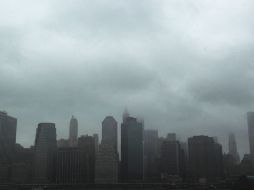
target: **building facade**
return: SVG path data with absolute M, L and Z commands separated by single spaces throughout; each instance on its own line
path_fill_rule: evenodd
M 78 143 L 78 121 L 73 115 L 70 121 L 69 130 L 69 146 L 72 147 L 76 147 Z
M 121 178 L 122 182 L 138 182 L 143 181 L 143 124 L 138 122 L 136 118 L 130 117 L 125 117 L 126 114 L 124 114 L 122 126 L 121 124 Z
M 254 154 L 254 112 L 248 112 L 247 115 L 248 131 L 249 140 L 250 154 Z
M 15 151 L 16 136 L 17 124 L 17 119 L 13 117 L 8 115 L 6 112 L 1 112 L 0 110 L 0 182 L 4 183 L 10 181 L 11 173 L 11 169 L 14 157 Z
M 40 123 L 37 128 L 36 133 L 35 143 L 34 150 L 34 167 L 33 165 L 34 171 L 33 177 L 35 183 L 51 183 L 55 182 L 55 167 L 56 151 L 57 147 L 56 140 L 56 131 L 55 124 L 53 123 Z
M 201 181 L 211 182 L 215 182 L 219 180 L 223 177 L 223 163 L 222 146 L 219 144 L 214 142 L 214 140 L 212 137 L 204 136 L 195 136 L 188 139 L 189 159 L 190 179 L 191 179 L 196 182 Z
M 112 146 L 117 153 L 117 123 L 113 116 L 107 116 L 102 122 L 102 142 L 106 142 L 105 143 Z
M 239 154 L 237 150 L 237 145 L 236 141 L 235 136 L 232 132 L 231 134 L 230 132 L 228 142 L 229 154 L 232 155 L 233 159 L 234 159 L 234 163 L 237 164 L 241 161 L 240 160 Z

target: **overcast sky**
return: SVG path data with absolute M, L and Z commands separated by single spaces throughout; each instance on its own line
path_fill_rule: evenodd
M 169 132 L 175 132 L 181 140 L 186 140 L 189 136 L 202 135 L 217 136 L 227 152 L 227 141 L 229 132 L 235 132 L 239 150 L 242 155 L 249 150 L 247 134 L 246 112 L 254 109 L 254 0 L 248 0 L 91 0 L 45 0 L 41 1 L 27 0 L 0 0 L 0 109 L 5 110 L 11 115 L 18 118 L 17 142 L 27 147 L 34 143 L 35 131 L 38 123 L 47 121 L 56 123 L 58 138 L 67 137 L 69 121 L 73 113 L 79 121 L 79 134 L 87 134 L 100 133 L 102 120 L 108 115 L 114 116 L 120 125 L 122 112 L 126 106 L 132 116 L 144 117 L 145 122 L 145 128 L 157 128 L 162 136 Z

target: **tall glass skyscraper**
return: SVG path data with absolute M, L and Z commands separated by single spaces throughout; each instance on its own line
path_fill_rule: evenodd
M 113 116 L 108 116 L 103 120 L 102 125 L 102 143 L 105 143 L 112 146 L 117 153 L 117 123 Z

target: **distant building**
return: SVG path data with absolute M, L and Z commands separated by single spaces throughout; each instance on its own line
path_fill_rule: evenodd
M 21 145 L 17 144 L 16 145 L 15 152 L 15 156 L 12 167 L 12 171 L 11 182 L 14 183 L 31 183 L 32 179 L 33 155 L 34 151 L 33 147 L 29 148 L 23 148 Z
M 70 121 L 69 132 L 69 146 L 72 147 L 76 147 L 78 143 L 78 121 L 73 115 Z
M 166 139 L 169 141 L 176 141 L 176 134 L 174 133 L 168 133 Z
M 254 112 L 248 112 L 247 115 L 248 131 L 249 141 L 250 150 L 250 154 L 253 154 L 254 156 Z
M 57 140 L 57 147 L 60 148 L 65 148 L 69 147 L 69 140 L 65 139 L 61 139 Z
M 102 138 L 98 153 L 96 156 L 96 160 L 95 179 L 96 183 L 118 183 L 119 159 L 117 148 L 117 123 L 115 119 L 111 116 L 108 116 L 103 120 L 102 125 Z
M 136 118 L 130 117 L 128 117 L 128 113 L 124 113 L 123 116 L 123 122 L 121 126 L 121 176 L 122 182 L 138 182 L 143 181 L 143 127 L 142 123 L 137 122 Z
M 118 159 L 118 155 L 114 147 L 110 144 L 106 142 L 102 142 L 100 146 L 99 151 L 96 157 L 95 172 L 95 183 L 100 183 L 105 184 L 110 183 L 110 184 L 119 182 L 118 181 L 118 166 L 119 164 Z
M 56 131 L 55 124 L 53 123 L 40 123 L 36 131 L 35 145 L 34 148 L 34 175 L 33 175 L 35 184 L 36 183 L 51 183 L 55 182 L 55 170 L 56 148 Z
M 160 157 L 161 170 L 160 170 L 162 175 L 175 175 L 180 176 L 180 158 L 181 154 L 180 149 L 180 145 L 178 141 L 174 141 L 168 140 L 167 139 L 162 143 Z
M 241 171 L 240 169 L 242 175 L 249 175 L 253 176 L 254 174 L 254 155 L 252 154 L 245 154 L 241 162 L 240 167 Z
M 240 160 L 239 154 L 237 150 L 237 146 L 235 136 L 233 133 L 230 133 L 229 136 L 228 146 L 229 150 L 229 154 L 233 156 L 234 162 L 236 164 L 237 164 L 241 161 Z
M 222 150 L 222 146 L 219 144 L 214 142 L 214 140 L 212 137 L 204 136 L 195 136 L 188 139 L 189 158 L 189 162 L 190 176 L 192 180 L 197 182 L 200 181 L 215 182 L 221 179 L 223 175 L 223 167 Z
M 99 138 L 98 134 L 93 134 L 93 136 L 95 143 L 95 153 L 97 156 L 97 154 L 99 150 Z
M 57 152 L 56 165 L 56 183 L 61 184 L 73 184 L 82 183 L 84 180 L 82 178 L 85 174 L 81 175 L 83 171 L 81 167 L 83 165 L 82 162 L 86 162 L 86 158 L 85 154 L 84 157 L 81 153 L 80 149 L 76 147 L 66 147 L 64 148 L 58 148 Z
M 0 110 L 0 183 L 6 183 L 10 181 L 11 173 L 11 169 L 14 157 L 16 140 L 17 120 L 17 119 L 13 117 L 8 115 L 6 112 L 1 112 Z
M 81 178 L 83 183 L 94 183 L 95 175 L 95 141 L 94 137 L 86 135 L 87 136 L 83 136 L 79 137 L 78 142 L 78 148 L 80 149 L 81 153 L 81 157 L 85 158 L 81 163 L 80 168 L 81 166 Z
M 159 180 L 159 151 L 160 153 L 158 142 L 158 130 L 147 129 L 149 130 L 144 130 L 144 180 L 147 182 L 155 182 Z
M 112 146 L 117 153 L 117 123 L 113 116 L 108 116 L 103 120 L 102 125 L 102 142 L 104 142 Z

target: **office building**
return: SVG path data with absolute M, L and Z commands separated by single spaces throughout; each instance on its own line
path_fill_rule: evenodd
M 55 168 L 56 150 L 57 146 L 56 141 L 56 131 L 55 124 L 53 123 L 40 123 L 37 128 L 36 133 L 35 143 L 34 150 L 34 175 L 33 175 L 35 184 L 36 183 L 51 183 L 55 182 Z
M 123 122 L 121 126 L 121 176 L 122 182 L 138 182 L 143 181 L 143 124 L 138 122 L 136 118 L 130 117 L 125 117 L 129 114 L 125 113 L 124 112 L 123 118 Z
M 5 112 L 0 111 L 0 182 L 2 183 L 6 183 L 10 181 L 11 173 L 11 169 L 13 161 L 15 150 L 16 137 L 17 123 L 17 119 L 11 116 L 10 116 Z
M 204 136 L 195 136 L 188 139 L 189 160 L 190 178 L 195 182 L 201 181 L 204 182 L 214 182 L 218 181 L 222 178 L 223 174 L 223 165 L 222 150 L 222 146 L 219 144 L 214 142 L 214 140 L 212 137 Z
M 82 179 L 81 183 L 94 183 L 95 175 L 95 141 L 94 137 L 86 135 L 84 136 L 79 137 L 78 142 L 78 148 L 80 149 L 81 153 L 80 153 L 82 158 L 84 158 L 80 164 L 81 172 L 80 176 L 81 175 L 80 179 Z
M 117 153 L 117 123 L 113 116 L 107 116 L 102 122 L 102 142 L 104 142 L 112 146 Z
M 78 142 L 78 121 L 73 115 L 70 121 L 69 130 L 69 146 L 72 147 L 76 147 Z
M 250 154 L 254 154 L 254 112 L 248 112 L 247 115 L 248 131 L 249 140 Z
M 233 133 L 230 133 L 229 136 L 228 146 L 229 150 L 229 154 L 233 156 L 234 162 L 236 164 L 237 164 L 241 161 L 240 160 L 239 154 L 237 150 L 237 146 L 235 136 Z
M 144 130 L 144 180 L 147 182 L 155 182 L 159 180 L 159 154 L 160 152 L 158 144 L 158 130 L 148 129 L 149 130 Z

